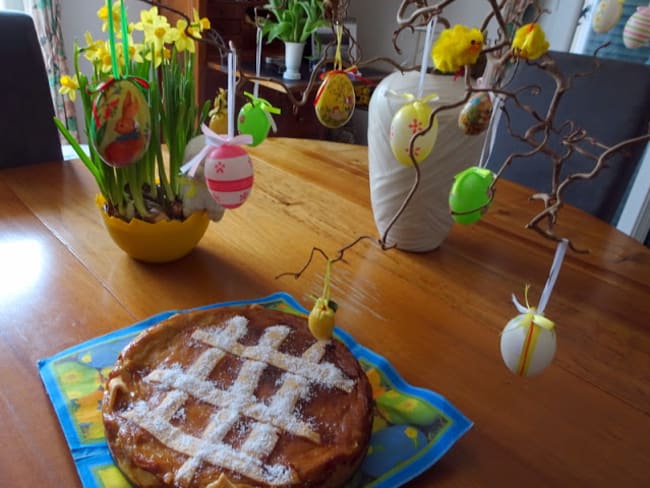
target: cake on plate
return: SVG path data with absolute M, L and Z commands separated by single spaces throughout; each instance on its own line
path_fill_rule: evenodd
M 115 462 L 132 483 L 139 487 L 227 488 L 270 487 L 341 487 L 352 476 L 365 456 L 371 431 L 373 405 L 370 384 L 356 359 L 343 343 L 333 340 L 317 341 L 309 331 L 304 317 L 256 306 L 219 308 L 176 314 L 142 333 L 122 351 L 107 381 L 102 407 L 107 442 Z

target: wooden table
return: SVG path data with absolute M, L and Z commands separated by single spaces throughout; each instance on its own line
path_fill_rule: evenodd
M 521 297 L 525 283 L 532 283 L 531 297 L 538 297 L 547 277 L 555 246 L 522 227 L 535 210 L 523 188 L 502 181 L 494 205 L 481 223 L 470 227 L 456 226 L 439 250 L 424 254 L 384 251 L 368 241 L 353 248 L 333 270 L 334 299 L 340 304 L 337 322 L 363 344 L 387 357 L 408 382 L 441 392 L 476 424 L 433 468 L 411 482 L 408 486 L 542 486 L 650 486 L 650 251 L 608 225 L 569 207 L 561 214 L 562 230 L 592 251 L 587 255 L 568 254 L 546 314 L 557 322 L 558 350 L 554 363 L 539 377 L 525 380 L 507 371 L 499 354 L 499 332 L 516 313 L 509 297 L 514 291 Z M 308 295 L 320 293 L 324 264 L 320 260 L 299 279 L 274 277 L 279 273 L 300 269 L 315 244 L 332 254 L 359 234 L 376 234 L 369 203 L 366 148 L 315 141 L 272 139 L 252 150 L 257 182 L 248 203 L 212 225 L 196 250 L 178 262 L 164 265 L 141 264 L 129 258 L 109 240 L 93 201 L 96 185 L 79 161 L 38 165 L 0 171 L 0 414 L 0 487 L 74 487 L 80 485 L 60 428 L 37 373 L 36 360 L 165 310 L 187 308 L 221 301 L 254 298 L 284 289 L 309 308 Z

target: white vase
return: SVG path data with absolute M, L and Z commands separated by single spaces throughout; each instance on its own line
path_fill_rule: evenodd
M 300 80 L 301 76 L 300 69 L 301 67 L 305 43 L 295 42 L 285 42 L 285 65 L 286 69 L 283 74 L 283 78 L 289 80 Z
M 458 126 L 458 116 L 462 106 L 441 112 L 438 116 L 438 132 L 437 141 L 430 155 L 420 163 L 421 177 L 419 186 L 408 206 L 391 228 L 385 242 L 402 250 L 417 252 L 429 251 L 438 248 L 450 231 L 453 224 L 448 203 L 448 199 L 454 176 L 465 168 L 478 164 L 486 134 L 467 136 Z M 398 97 L 386 95 L 391 91 L 416 94 L 420 76 L 419 72 L 396 72 L 383 79 L 373 93 L 369 106 L 368 136 L 370 189 L 373 214 L 379 234 L 382 238 L 391 221 L 405 200 L 415 181 L 415 169 L 399 163 L 392 153 L 389 141 L 389 134 L 392 118 L 406 101 Z M 424 84 L 424 95 L 434 92 L 441 98 L 432 107 L 462 99 L 465 87 L 463 78 L 456 79 L 452 76 L 427 75 Z

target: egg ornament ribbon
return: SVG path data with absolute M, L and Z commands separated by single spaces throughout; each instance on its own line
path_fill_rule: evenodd
M 181 167 L 181 172 L 187 173 L 191 179 L 204 161 L 203 171 L 206 185 L 213 199 L 223 207 L 227 209 L 233 209 L 242 205 L 249 196 L 253 183 L 253 168 L 251 159 L 246 150 L 242 148 L 241 144 L 249 145 L 253 142 L 252 136 L 245 134 L 234 137 L 234 81 L 236 70 L 236 56 L 232 50 L 228 55 L 228 135 L 217 134 L 204 124 L 201 128 L 205 138 L 205 145 L 197 154 Z
M 225 208 L 232 209 L 239 207 L 247 200 L 253 185 L 254 175 L 252 162 L 247 152 L 240 144 L 252 144 L 252 136 L 247 134 L 231 137 L 214 133 L 204 124 L 202 128 L 206 144 L 194 157 L 181 167 L 181 171 L 192 178 L 203 161 L 204 163 L 203 171 L 206 185 L 215 201 Z
M 118 58 L 115 43 L 115 32 L 112 11 L 112 0 L 107 0 L 109 44 L 112 68 L 112 77 L 88 92 L 92 96 L 96 96 L 92 105 L 92 119 L 90 125 L 90 138 L 103 162 L 111 166 L 119 168 L 131 165 L 143 157 L 149 146 L 151 135 L 151 122 L 149 106 L 144 94 L 149 87 L 147 81 L 129 74 L 129 65 L 128 28 L 123 0 L 120 0 L 120 16 L 124 63 L 124 74 L 120 73 L 117 62 Z
M 503 360 L 509 370 L 521 376 L 534 376 L 540 373 L 549 366 L 555 356 L 556 348 L 556 335 L 554 322 L 543 315 L 561 267 L 568 241 L 564 240 L 558 244 L 547 282 L 543 291 L 537 308 L 530 306 L 528 302 L 528 285 L 525 290 L 525 306 L 521 305 L 513 294 L 512 299 L 517 310 L 520 314 L 510 320 L 501 333 L 500 348 Z
M 252 100 L 241 107 L 237 120 L 237 126 L 239 134 L 250 135 L 252 138 L 251 146 L 257 146 L 267 138 L 270 130 L 277 133 L 277 126 L 271 114 L 280 114 L 281 110 L 277 107 L 273 107 L 271 103 L 248 92 L 243 93 Z

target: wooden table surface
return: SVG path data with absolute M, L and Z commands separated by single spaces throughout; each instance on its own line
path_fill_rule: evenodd
M 410 482 L 408 487 L 509 486 L 543 487 L 650 486 L 650 251 L 604 223 L 570 207 L 561 211 L 561 230 L 592 252 L 582 255 L 568 252 L 546 314 L 557 323 L 558 349 L 554 363 L 539 377 L 526 379 L 513 375 L 503 364 L 499 350 L 499 333 L 507 321 L 517 314 L 509 298 L 514 291 L 521 298 L 525 283 L 531 283 L 531 298 L 536 301 L 547 277 L 555 246 L 522 226 L 536 210 L 524 188 L 502 181 L 491 211 L 474 227 L 455 226 L 441 248 L 423 255 L 382 249 L 365 241 L 346 254 L 347 262 L 333 266 L 333 298 L 340 304 L 336 323 L 363 344 L 385 356 L 409 383 L 440 392 L 476 424 L 432 469 Z M 320 260 L 298 280 L 274 276 L 301 268 L 314 244 L 333 254 L 359 234 L 377 235 L 369 204 L 367 149 L 363 147 L 290 139 L 270 139 L 252 150 L 257 181 L 248 202 L 211 225 L 196 250 L 174 264 L 142 264 L 127 257 L 108 237 L 94 203 L 96 185 L 80 162 L 48 163 L 0 171 L 0 419 L 0 487 L 76 487 L 80 485 L 61 430 L 37 373 L 36 360 L 165 310 L 188 308 L 222 301 L 257 298 L 283 289 L 310 308 L 308 295 L 320 293 L 324 263 Z

